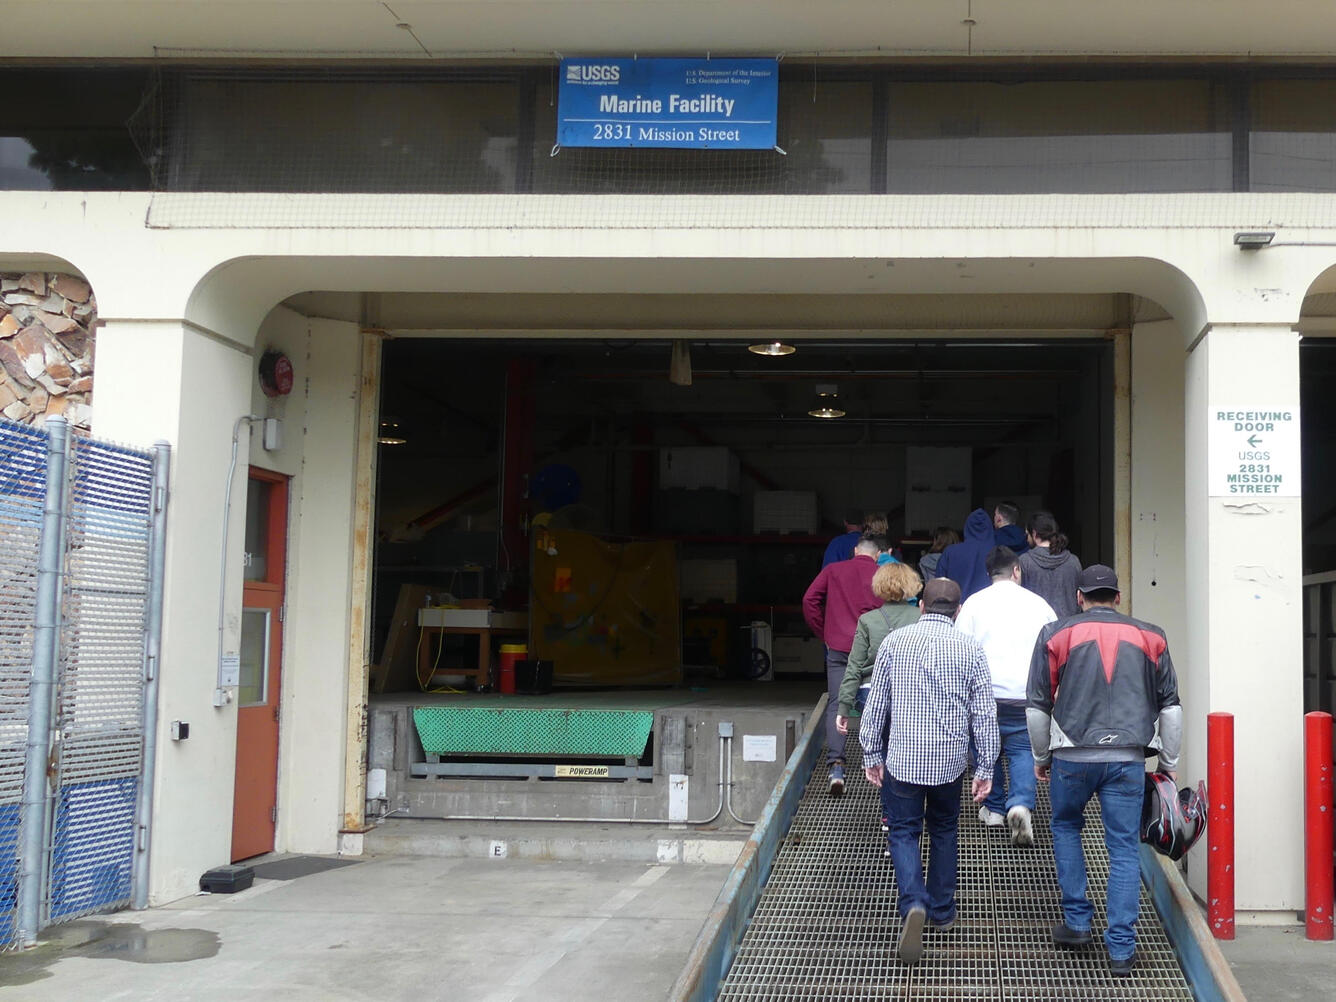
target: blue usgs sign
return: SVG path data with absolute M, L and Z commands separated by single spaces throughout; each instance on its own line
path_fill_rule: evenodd
M 778 99 L 778 65 L 775 59 L 614 59 L 580 58 L 561 60 L 558 97 L 557 145 L 572 147 L 643 147 L 733 149 L 770 149 L 776 146 L 776 115 Z

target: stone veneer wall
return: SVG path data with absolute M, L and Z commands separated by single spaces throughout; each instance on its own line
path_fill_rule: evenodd
M 90 429 L 96 301 L 87 282 L 68 274 L 30 272 L 22 274 L 0 273 L 0 414 L 13 421 L 40 427 L 49 415 L 64 414 L 75 429 L 86 432 Z

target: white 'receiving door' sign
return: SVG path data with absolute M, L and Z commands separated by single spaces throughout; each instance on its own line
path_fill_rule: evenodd
M 1264 498 L 1297 497 L 1301 495 L 1301 440 L 1298 407 L 1271 407 L 1248 404 L 1212 406 L 1210 412 L 1208 451 L 1208 483 L 1210 496 L 1241 498 Z

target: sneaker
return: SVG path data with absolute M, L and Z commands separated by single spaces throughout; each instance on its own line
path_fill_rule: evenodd
M 952 915 L 948 920 L 940 920 L 929 918 L 927 924 L 930 927 L 943 932 L 950 930 L 956 925 L 957 915 Z
M 843 763 L 836 762 L 831 764 L 829 770 L 829 793 L 831 797 L 836 798 L 841 797 L 844 791 L 845 779 Z
M 1068 947 L 1077 947 L 1092 944 L 1092 936 L 1090 930 L 1074 930 L 1067 926 L 1063 921 L 1053 927 L 1052 936 L 1054 943 L 1059 946 Z
M 985 826 L 990 828 L 1003 827 L 1006 823 L 1006 818 L 1000 813 L 991 810 L 985 806 L 981 806 L 978 812 L 978 816 L 981 823 Z
M 1109 961 L 1110 973 L 1116 977 L 1129 977 L 1133 972 L 1137 959 L 1135 952 L 1126 959 L 1117 959 L 1110 957 Z
M 897 954 L 902 961 L 909 964 L 916 963 L 922 956 L 922 935 L 926 918 L 926 909 L 919 904 L 911 907 L 905 915 L 899 941 L 897 947 Z
M 1006 820 L 1011 833 L 1011 841 L 1014 846 L 1021 847 L 1028 847 L 1034 845 L 1031 810 L 1021 805 L 1013 806 L 1007 813 Z

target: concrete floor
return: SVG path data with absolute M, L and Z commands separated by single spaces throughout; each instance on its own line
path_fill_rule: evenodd
M 1220 947 L 1246 997 L 1257 1002 L 1286 1002 L 1293 1000 L 1306 1002 L 1336 997 L 1336 942 L 1309 942 L 1305 937 L 1304 925 L 1296 924 L 1283 926 L 1237 926 L 1235 941 L 1219 941 Z
M 238 894 L 195 897 L 144 912 L 125 912 L 51 929 L 46 944 L 24 954 L 0 955 L 0 998 L 49 1002 L 182 1002 L 308 1002 L 383 1000 L 498 1002 L 541 997 L 548 1002 L 663 998 L 677 976 L 729 869 L 723 865 L 666 865 L 618 862 L 595 863 L 388 856 L 289 880 L 261 880 Z

